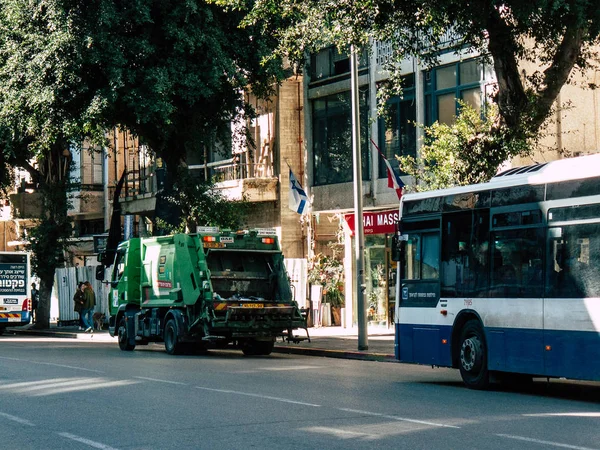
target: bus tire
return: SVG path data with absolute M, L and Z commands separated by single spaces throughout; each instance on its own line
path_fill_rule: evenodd
M 176 320 L 174 318 L 170 318 L 166 324 L 164 330 L 164 337 L 165 349 L 168 354 L 173 355 L 177 355 L 182 353 L 184 349 L 184 344 L 178 340 L 178 332 Z
M 127 324 L 125 318 L 121 318 L 119 324 L 117 333 L 118 337 L 119 348 L 123 351 L 134 351 L 135 345 L 131 343 L 128 335 L 127 328 Z
M 487 351 L 484 332 L 478 320 L 469 320 L 463 327 L 460 334 L 459 365 L 461 376 L 466 386 L 471 389 L 486 389 L 489 385 L 489 375 L 487 359 Z

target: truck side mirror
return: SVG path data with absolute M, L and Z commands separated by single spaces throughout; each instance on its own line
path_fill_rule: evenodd
M 103 281 L 104 280 L 105 268 L 103 265 L 97 265 L 95 271 L 95 276 L 96 280 L 101 281 Z

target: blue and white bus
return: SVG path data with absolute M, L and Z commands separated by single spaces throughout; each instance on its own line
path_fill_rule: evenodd
M 395 351 L 398 361 L 459 369 L 464 382 L 469 388 L 482 389 L 488 387 L 491 375 L 520 374 L 518 378 L 557 377 L 586 380 L 600 380 L 600 154 L 511 169 L 496 176 L 488 183 L 404 195 L 400 204 L 400 218 L 392 258 L 399 261 L 398 268 Z

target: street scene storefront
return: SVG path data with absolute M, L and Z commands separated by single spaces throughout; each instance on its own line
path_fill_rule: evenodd
M 370 326 L 380 326 L 389 327 L 393 326 L 394 319 L 396 279 L 396 262 L 391 260 L 391 239 L 399 216 L 397 209 L 388 210 L 363 212 L 364 239 L 365 301 L 367 305 L 367 321 Z M 346 248 L 346 280 L 355 280 L 354 258 L 355 232 L 354 214 L 345 214 L 344 219 L 344 224 Z M 355 326 L 357 322 L 357 300 L 355 295 L 347 295 L 346 298 L 352 298 L 351 307 L 347 312 L 349 321 Z M 346 292 L 357 292 L 352 289 L 351 283 L 347 282 Z M 346 301 L 346 307 L 350 307 L 350 302 Z

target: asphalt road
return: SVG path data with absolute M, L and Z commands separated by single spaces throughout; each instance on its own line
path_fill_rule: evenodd
M 343 449 L 366 448 L 441 449 L 600 449 L 600 384 L 568 382 L 539 382 L 520 390 L 501 388 L 485 392 L 464 389 L 457 371 L 390 363 L 276 354 L 266 357 L 245 357 L 237 350 L 212 351 L 207 355 L 168 356 L 162 345 L 138 346 L 134 352 L 121 352 L 115 343 L 17 336 L 0 336 L 0 449 L 288 449 Z

